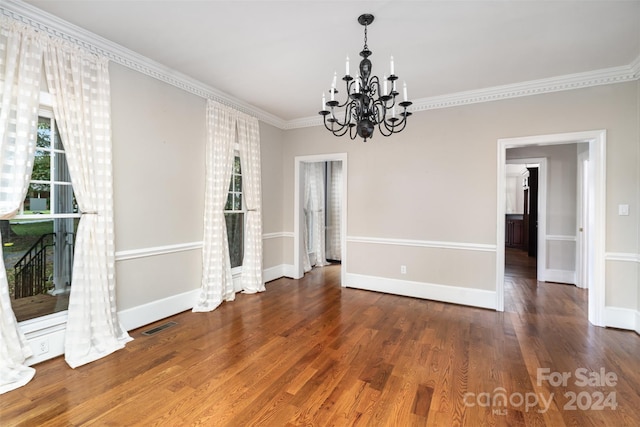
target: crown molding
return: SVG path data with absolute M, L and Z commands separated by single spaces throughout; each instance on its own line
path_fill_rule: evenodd
M 549 93 L 590 87 L 631 81 L 640 79 L 640 56 L 629 65 L 561 76 L 487 88 L 417 99 L 408 110 L 414 112 L 445 108 L 507 99 Z M 323 118 L 319 115 L 286 121 L 284 130 L 323 125 Z
M 143 56 L 137 53 L 19 0 L 4 0 L 0 9 L 1 15 L 13 18 L 39 31 L 76 45 L 88 51 L 105 57 L 114 62 L 206 99 L 210 99 L 238 110 L 283 130 L 319 126 L 323 124 L 322 116 L 304 117 L 287 121 L 272 114 Z M 424 98 L 415 100 L 409 110 L 415 112 L 459 106 L 562 91 L 636 80 L 640 79 L 640 56 L 628 65 L 525 82 Z
M 109 60 L 146 75 L 206 99 L 210 99 L 238 110 L 276 127 L 283 129 L 286 123 L 283 119 L 249 104 L 221 91 L 141 55 L 124 47 L 26 3 L 18 0 L 3 0 L 0 10 L 0 15 L 7 16 L 50 36 L 56 38 L 61 39 L 95 54 L 103 56 Z

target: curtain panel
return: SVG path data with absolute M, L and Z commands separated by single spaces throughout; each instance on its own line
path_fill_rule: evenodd
M 262 268 L 262 226 L 261 203 L 261 162 L 258 120 L 233 109 L 209 100 L 207 104 L 206 119 L 207 127 L 205 200 L 202 279 L 200 295 L 192 311 L 197 312 L 212 311 L 224 301 L 231 301 L 235 299 L 224 210 L 232 173 L 235 141 L 238 140 L 243 180 L 243 192 L 246 208 L 244 242 L 244 252 L 241 281 L 243 293 L 255 293 L 265 291 Z
M 327 163 L 327 189 L 326 194 L 327 216 L 326 220 L 327 224 L 326 241 L 326 255 L 327 259 L 341 261 L 341 225 L 342 203 L 342 161 L 332 161 Z
M 259 130 L 259 124 L 257 119 L 239 113 L 237 123 L 240 156 L 243 178 L 243 191 L 246 207 L 246 214 L 244 240 L 244 254 L 241 280 L 243 293 L 253 293 L 265 291 L 263 276 L 262 220 L 261 205 L 261 160 Z
M 309 261 L 309 264 L 303 259 L 305 271 L 310 271 L 311 264 L 318 267 L 330 264 L 326 261 L 325 246 L 325 162 L 305 163 L 305 208 L 306 222 L 309 226 L 308 233 L 310 237 L 307 247 L 307 252 L 314 255 L 314 259 Z M 308 266 L 309 270 L 305 270 Z
M 309 237 L 312 236 L 311 231 L 313 228 L 311 213 L 309 208 L 311 201 L 311 188 L 310 184 L 311 178 L 311 171 L 308 163 L 302 163 L 303 171 L 302 175 L 304 187 L 303 188 L 304 195 L 303 200 L 304 224 L 304 231 L 303 235 L 304 241 L 304 249 L 302 258 L 303 270 L 305 273 L 311 271 L 312 267 L 312 261 L 309 255 L 311 248 L 310 246 L 313 239 Z
M 209 100 L 207 104 L 206 117 L 206 148 L 205 173 L 206 177 L 204 218 L 203 257 L 201 292 L 192 312 L 205 312 L 214 310 L 224 301 L 231 301 L 235 299 L 235 294 L 232 279 L 224 209 L 233 168 L 234 148 L 236 133 L 236 115 L 234 110 Z
M 50 41 L 45 48 L 45 69 L 50 92 L 52 96 L 54 113 L 65 149 L 69 170 L 77 201 L 82 215 L 77 232 L 72 282 L 65 339 L 65 359 L 72 368 L 91 362 L 122 348 L 131 339 L 119 322 L 116 309 L 115 249 L 114 237 L 110 83 L 107 60 L 92 55 L 59 41 Z
M 41 74 L 41 68 L 44 40 L 34 31 L 12 20 L 0 17 L 0 191 L 0 219 L 7 220 L 15 215 L 26 195 L 32 170 L 37 137 L 37 129 Z M 24 335 L 19 328 L 12 309 L 7 276 L 2 254 L 2 238 L 0 240 L 0 394 L 4 393 L 24 385 L 33 378 L 36 370 L 24 365 L 25 360 L 32 355 L 32 351 Z

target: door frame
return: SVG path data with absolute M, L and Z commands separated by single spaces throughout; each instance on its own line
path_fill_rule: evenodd
M 304 240 L 302 237 L 302 225 L 304 222 L 304 211 L 302 205 L 304 198 L 304 188 L 301 184 L 303 180 L 303 172 L 302 163 L 308 163 L 338 161 L 342 161 L 342 183 L 343 187 L 341 203 L 342 204 L 341 215 L 340 233 L 341 239 L 341 286 L 345 287 L 345 278 L 347 262 L 347 247 L 346 243 L 347 229 L 347 205 L 348 183 L 347 153 L 333 153 L 329 154 L 324 154 L 301 156 L 296 156 L 294 160 L 295 164 L 294 201 L 294 263 L 293 267 L 294 279 L 298 279 L 304 277 L 304 270 L 302 262 L 302 252 L 304 249 Z
M 588 181 L 589 175 L 588 171 L 589 165 L 589 151 L 578 152 L 577 161 L 577 181 L 578 187 L 576 208 L 577 206 L 576 223 L 576 286 L 587 289 L 588 285 L 587 279 L 588 275 L 587 269 L 589 264 L 588 259 L 589 244 L 590 240 L 588 226 L 587 228 L 589 210 L 588 206 L 589 200 L 589 186 Z
M 589 201 L 588 206 L 588 224 L 590 239 L 587 256 L 589 263 L 587 270 L 588 304 L 588 321 L 597 326 L 604 326 L 605 290 L 605 242 L 606 218 L 606 129 L 589 131 L 497 139 L 497 188 L 496 273 L 496 311 L 504 311 L 504 272 L 505 252 L 504 248 L 505 230 L 505 201 L 506 181 L 505 177 L 506 149 L 530 146 L 559 145 L 573 143 L 589 143 L 588 188 Z

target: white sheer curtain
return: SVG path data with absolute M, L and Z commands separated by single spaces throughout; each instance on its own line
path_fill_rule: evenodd
M 91 362 L 122 348 L 131 339 L 119 322 L 116 309 L 115 250 L 114 238 L 110 98 L 110 83 L 108 69 L 108 61 L 57 41 L 49 41 L 45 51 L 45 68 L 50 92 L 52 96 L 54 113 L 65 149 L 71 177 L 79 208 L 83 214 L 77 230 L 71 290 L 65 339 L 65 359 L 72 368 Z
M 305 163 L 305 212 L 307 216 L 307 223 L 310 228 L 309 234 L 311 238 L 307 248 L 308 253 L 314 254 L 314 259 L 310 261 L 310 265 L 321 266 L 328 265 L 325 253 L 325 162 Z M 304 258 L 302 264 L 306 264 Z
M 342 202 L 342 161 L 332 161 L 327 163 L 327 201 L 326 199 L 327 211 L 326 254 L 327 259 L 339 261 L 341 258 L 341 224 Z
M 35 32 L 11 20 L 0 17 L 0 171 L 0 219 L 9 219 L 16 214 L 26 194 L 32 169 L 36 142 L 42 61 L 43 41 Z M 35 369 L 25 366 L 24 361 L 33 354 L 31 349 L 19 327 L 12 309 L 5 267 L 2 255 L 2 240 L 0 241 L 0 394 L 22 386 L 30 381 L 35 373 Z
M 309 255 L 311 239 L 312 219 L 310 211 L 308 207 L 310 203 L 311 193 L 311 189 L 309 185 L 310 177 L 310 170 L 308 167 L 309 163 L 303 163 L 303 172 L 302 176 L 304 188 L 303 210 L 304 212 L 304 231 L 303 235 L 304 239 L 304 249 L 302 259 L 304 273 L 311 271 L 312 267 L 311 260 Z
M 259 126 L 258 120 L 243 114 L 238 114 L 237 124 L 240 156 L 242 172 L 243 192 L 246 208 L 244 243 L 244 254 L 241 280 L 243 293 L 253 293 L 265 291 L 262 264 L 262 226 L 261 203 L 261 164 Z
M 231 272 L 224 208 L 228 193 L 229 185 L 232 173 L 234 153 L 234 144 L 236 132 L 236 114 L 234 110 L 209 100 L 207 104 L 207 111 L 206 172 L 202 279 L 200 296 L 192 311 L 199 312 L 212 311 L 224 301 L 232 301 L 235 297 Z

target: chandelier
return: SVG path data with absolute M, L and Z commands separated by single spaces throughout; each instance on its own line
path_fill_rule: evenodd
M 337 72 L 334 75 L 330 91 L 330 100 L 326 101 L 324 92 L 322 99 L 322 109 L 319 113 L 323 118 L 325 127 L 335 135 L 339 137 L 349 133 L 349 137 L 354 140 L 357 134 L 366 141 L 371 138 L 377 125 L 381 134 L 385 137 L 400 132 L 406 127 L 407 117 L 413 114 L 406 109 L 413 103 L 407 100 L 407 92 L 406 81 L 403 86 L 403 102 L 397 102 L 396 97 L 400 94 L 396 89 L 397 77 L 394 72 L 394 63 L 392 55 L 390 62 L 390 76 L 385 76 L 381 80 L 376 76 L 371 76 L 372 64 L 369 58 L 372 54 L 367 45 L 367 26 L 373 22 L 374 16 L 370 14 L 364 14 L 358 17 L 358 22 L 364 26 L 364 47 L 360 54 L 362 58 L 359 65 L 359 75 L 354 78 L 349 73 L 349 57 L 346 61 L 346 74 L 341 80 L 345 81 L 347 98 L 342 105 L 336 98 L 338 91 L 336 87 L 337 81 Z

